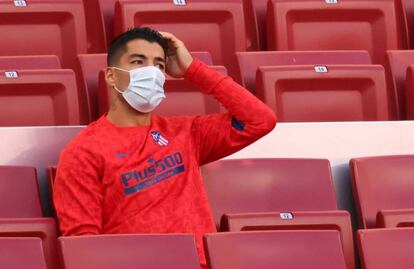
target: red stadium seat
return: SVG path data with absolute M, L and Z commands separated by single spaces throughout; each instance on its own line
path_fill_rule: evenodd
M 22 218 L 16 219 L 0 218 L 0 239 L 7 237 L 36 237 L 41 239 L 42 246 L 47 266 L 50 269 L 56 269 L 60 268 L 59 258 L 58 254 L 57 245 L 57 233 L 55 220 L 52 218 Z M 33 265 L 26 268 L 38 268 Z M 26 253 L 22 252 L 22 256 L 26 255 Z M 0 267 L 1 268 L 11 268 L 9 267 Z
M 211 53 L 214 63 L 220 65 L 224 65 L 232 76 L 237 75 L 235 52 L 257 49 L 251 46 L 257 43 L 251 41 L 257 36 L 252 36 L 253 30 L 248 30 L 245 25 L 245 18 L 242 1 L 228 0 L 216 1 L 200 0 L 188 2 L 186 5 L 175 5 L 171 0 L 159 0 L 155 1 L 143 0 L 119 0 L 116 5 L 114 27 L 114 34 L 118 35 L 130 27 L 137 26 L 148 26 L 158 30 L 171 32 L 179 38 L 183 40 L 189 50 L 194 51 L 207 51 Z M 253 22 L 248 25 L 254 26 Z
M 263 66 L 286 65 L 315 65 L 338 64 L 370 64 L 371 62 L 369 54 L 367 51 L 262 51 L 258 52 L 237 52 L 236 54 L 238 62 L 238 66 L 242 84 L 253 93 L 256 93 L 256 73 L 259 67 Z
M 113 25 L 115 8 L 115 4 L 117 0 L 98 0 L 100 5 L 96 4 L 96 8 L 98 8 L 99 7 L 103 17 L 104 21 L 104 26 L 106 38 L 106 40 L 108 48 L 114 36 L 113 33 Z M 93 0 L 94 3 L 97 0 Z
M 225 214 L 222 219 L 221 228 L 222 231 L 232 231 L 230 232 L 241 231 L 268 230 L 336 230 L 340 232 L 343 249 L 347 264 L 348 269 L 355 269 L 355 263 L 353 239 L 352 226 L 349 213 L 346 211 L 300 211 L 298 212 L 284 212 L 247 213 L 231 214 Z
M 89 108 L 92 121 L 98 119 L 98 83 L 99 71 L 107 66 L 107 54 L 80 54 L 78 56 L 79 70 L 81 70 L 80 74 L 89 97 L 89 103 L 90 107 Z
M 405 90 L 406 119 L 410 120 L 414 120 L 414 65 L 411 65 L 407 67 L 406 81 Z M 413 62 L 414 64 L 414 60 L 413 58 Z
M 393 210 L 382 210 L 378 212 L 377 217 L 377 227 L 380 228 L 386 228 L 409 227 L 414 227 L 414 209 L 397 209 Z
M 404 14 L 407 21 L 407 27 L 410 44 L 409 48 L 412 49 L 414 49 L 414 37 L 413 39 L 414 33 L 414 2 L 411 0 L 402 0 L 402 5 L 404 10 Z
M 107 41 L 108 48 L 114 36 L 113 31 L 113 27 L 114 21 L 113 17 L 114 17 L 115 6 L 116 0 L 92 0 L 87 4 L 91 7 L 88 9 L 92 9 L 92 6 L 95 10 L 91 12 L 96 12 L 96 10 L 99 10 L 103 17 L 104 23 L 105 34 Z M 211 56 L 204 53 L 200 53 L 196 56 L 201 60 L 207 64 L 212 65 L 212 61 Z M 236 0 L 234 1 L 238 1 L 240 0 Z
M 198 59 L 204 63 L 210 66 L 214 65 L 213 62 L 213 60 L 211 54 L 209 52 L 205 51 L 206 52 L 191 52 L 191 53 L 193 57 Z
M 210 269 L 250 269 L 254 268 L 267 269 L 281 268 L 286 269 L 296 269 L 300 268 L 313 269 L 345 269 L 346 265 L 341 246 L 340 237 L 338 231 L 308 231 L 263 231 L 207 234 L 204 238 L 207 252 L 207 259 Z
M 387 60 L 386 65 L 387 69 L 389 86 L 392 86 L 395 91 L 396 107 L 398 114 L 400 119 L 406 119 L 406 102 L 409 102 L 406 98 L 406 92 L 405 88 L 407 67 L 414 63 L 414 50 L 399 50 L 391 50 L 387 52 Z
M 33 126 L 56 125 L 80 125 L 80 104 L 78 91 L 76 85 L 75 75 L 72 70 L 54 69 L 44 69 L 42 70 L 23 70 L 8 72 L 0 72 L 0 126 Z M 86 104 L 81 105 L 86 107 Z
M 257 96 L 272 108 L 278 116 L 279 121 L 284 122 L 361 121 L 390 120 L 385 76 L 383 67 L 378 65 L 339 65 L 317 66 L 304 65 L 302 66 L 282 66 L 260 67 L 257 76 Z
M 42 208 L 40 198 L 36 169 L 32 167 L 16 166 L 0 166 L 0 218 L 19 218 L 42 217 Z
M 197 87 L 183 79 L 176 79 L 171 77 L 167 77 L 164 86 L 167 99 L 156 108 L 153 113 L 157 115 L 168 116 L 191 115 L 199 115 L 217 113 L 224 111 L 220 103 L 211 96 L 203 94 L 201 90 Z M 105 74 L 103 70 L 100 72 L 99 83 L 99 115 L 102 115 L 108 111 L 109 107 L 109 99 L 107 85 L 105 79 Z M 214 69 L 224 75 L 226 74 L 226 69 L 221 66 L 210 66 Z
M 46 269 L 41 242 L 40 238 L 33 238 L 29 237 L 23 238 L 17 238 L 12 237 L 8 238 L 0 238 L 0 268 L 17 269 L 26 269 L 30 268 L 39 269 Z
M 60 69 L 61 65 L 59 59 L 56 55 L 34 55 L 32 56 L 0 56 L 0 69 L 6 70 L 27 69 Z
M 84 7 L 86 20 L 86 25 L 88 45 L 88 53 L 106 53 L 107 49 L 107 39 L 105 31 L 104 16 L 101 7 L 101 3 L 106 1 L 92 0 L 83 0 Z M 109 3 L 110 1 L 105 0 Z
M 202 167 L 202 175 L 216 224 L 218 227 L 223 214 L 238 213 L 279 211 L 283 212 L 300 211 L 337 210 L 336 200 L 329 161 L 321 159 L 244 159 L 240 160 L 224 160 L 213 162 Z
M 331 1 L 307 0 L 270 0 L 268 14 L 268 50 L 369 50 L 374 64 L 383 64 L 385 60 L 385 51 L 393 49 L 404 49 L 408 47 L 402 8 L 397 1 L 391 0 L 374 1 L 370 0 Z
M 361 264 L 363 269 L 387 269 L 391 268 L 402 269 L 412 269 L 414 262 L 414 228 L 398 228 L 396 229 L 381 229 L 359 230 L 358 233 L 358 238 L 359 252 L 361 259 Z
M 82 0 L 67 0 L 63 1 L 53 0 L 44 0 L 40 1 L 0 1 L 1 16 L 0 25 L 0 35 L 4 37 L 0 43 L 0 55 L 4 56 L 19 55 L 57 55 L 60 59 L 63 67 L 68 68 L 75 69 L 76 65 L 76 55 L 80 53 L 87 53 L 87 47 L 85 17 Z
M 142 235 L 133 234 L 129 235 L 107 235 L 89 236 L 59 237 L 63 260 L 64 269 L 96 268 L 103 269 L 112 269 L 116 268 L 129 269 L 135 269 L 139 268 L 146 269 L 163 269 L 167 268 L 194 269 L 199 269 L 199 262 L 195 245 L 194 237 L 192 235 L 176 234 L 166 234 L 160 235 L 148 234 Z
M 353 182 L 353 191 L 358 213 L 359 228 L 376 228 L 376 216 L 380 210 L 399 209 L 414 209 L 414 155 L 397 155 L 395 156 L 386 156 L 359 158 L 352 159 L 350 162 L 351 173 Z
M 254 22 L 256 25 L 256 31 L 258 35 L 259 39 L 259 44 L 258 48 L 261 50 L 266 50 L 267 44 L 267 32 L 266 34 L 267 24 L 266 20 L 267 12 L 267 0 L 242 0 L 245 8 L 245 12 L 246 16 L 251 16 L 246 18 L 250 19 L 250 23 Z

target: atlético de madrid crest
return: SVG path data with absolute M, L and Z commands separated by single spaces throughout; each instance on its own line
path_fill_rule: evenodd
M 168 141 L 165 137 L 163 137 L 159 131 L 151 131 L 151 135 L 153 139 L 155 142 L 156 143 L 161 146 L 167 146 L 169 142 Z

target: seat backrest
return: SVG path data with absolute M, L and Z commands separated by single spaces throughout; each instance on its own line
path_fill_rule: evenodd
M 409 102 L 406 98 L 406 75 L 407 69 L 410 65 L 414 64 L 414 50 L 388 50 L 387 53 L 387 60 L 386 64 L 388 77 L 389 87 L 393 89 L 395 95 L 397 112 L 399 113 L 399 118 L 406 119 L 406 102 Z
M 59 255 L 57 247 L 57 230 L 55 220 L 52 218 L 0 218 L 0 238 L 9 237 L 33 237 L 40 238 L 41 240 L 43 250 L 47 267 L 47 268 L 52 269 L 59 269 L 60 267 Z M 33 266 L 27 268 L 37 268 Z M 9 267 L 0 267 L 3 268 L 11 268 Z
M 221 160 L 202 166 L 202 173 L 209 200 L 217 226 L 219 226 L 222 214 L 256 212 L 279 211 L 283 212 L 296 211 L 337 210 L 336 200 L 329 161 L 321 159 L 243 159 L 239 160 Z M 317 197 L 313 193 L 318 193 Z
M 412 195 L 414 191 L 414 155 L 399 155 L 394 156 L 384 156 L 360 158 L 351 159 L 350 164 L 352 179 L 354 196 L 358 213 L 359 228 L 376 228 L 376 216 L 380 210 L 393 209 L 405 209 L 414 208 L 414 196 Z
M 80 103 L 78 90 L 76 84 L 75 74 L 72 70 L 64 69 L 40 69 L 38 70 L 19 70 L 10 72 L 4 71 L 0 71 L 0 126 L 34 126 L 57 125 L 80 125 Z
M 0 36 L 7 36 L 0 44 L 0 55 L 56 55 L 60 58 L 63 68 L 76 69 L 76 55 L 80 53 L 86 53 L 87 49 L 86 28 L 83 4 L 82 0 L 67 0 L 63 1 L 55 0 L 44 0 L 40 1 L 4 1 L 0 2 L 1 17 L 0 26 Z
M 390 120 L 390 109 L 388 100 L 384 69 L 381 65 L 336 65 L 318 66 L 304 65 L 302 66 L 276 66 L 260 67 L 257 74 L 257 96 L 273 109 L 281 122 L 311 122 L 334 121 L 361 121 Z
M 358 245 L 362 268 L 367 269 L 386 269 L 390 268 L 407 269 L 413 268 L 414 260 L 414 228 L 397 228 L 393 229 L 378 229 L 358 230 Z
M 341 246 L 339 233 L 336 231 L 308 231 L 263 231 L 207 234 L 204 238 L 207 252 L 207 259 L 210 269 L 224 269 L 228 268 L 237 269 L 249 269 L 253 268 L 268 269 L 278 268 L 289 269 L 305 268 L 310 269 L 345 269 L 346 265 Z
M 103 54 L 82 54 L 78 55 L 79 70 L 81 70 L 81 76 L 88 93 L 90 105 L 91 117 L 92 120 L 96 120 L 98 116 L 98 83 L 99 71 L 103 69 L 107 66 L 107 53 Z
M 46 269 L 46 264 L 44 259 L 41 240 L 38 238 L 27 237 L 25 238 L 16 238 L 13 237 L 9 238 L 0 238 L 0 268 L 24 269 L 31 268 L 42 269 Z
M 192 1 L 184 5 L 178 5 L 169 0 L 119 0 L 116 4 L 114 26 L 114 34 L 116 35 L 131 27 L 146 26 L 153 28 L 157 30 L 171 32 L 185 43 L 186 47 L 191 51 L 207 51 L 211 53 L 215 65 L 224 65 L 232 76 L 237 75 L 235 52 L 248 50 L 252 42 L 249 42 L 248 33 L 245 26 L 245 18 L 243 5 L 242 1 L 228 0 L 215 1 L 201 0 Z
M 113 24 L 115 8 L 115 4 L 117 0 L 98 0 L 99 2 L 100 11 L 101 11 L 104 21 L 105 34 L 106 38 L 108 48 L 114 36 L 113 33 Z
M 266 17 L 267 15 L 267 0 L 242 0 L 245 8 L 245 13 L 248 19 L 250 24 L 255 23 L 256 25 L 256 31 L 259 38 L 259 45 L 260 43 L 259 49 L 265 51 L 267 46 L 267 31 L 266 33 L 267 25 Z
M 172 267 L 183 269 L 199 269 L 199 262 L 195 245 L 194 237 L 192 235 L 176 234 L 162 234 L 157 235 L 151 234 L 140 235 L 136 234 L 128 235 L 106 235 L 90 236 L 60 237 L 59 240 L 65 269 L 93 268 L 106 269 L 120 268 L 125 269 L 134 269 L 138 268 L 147 269 L 163 269 Z
M 213 64 L 214 66 L 212 57 L 210 53 L 206 51 L 196 51 L 198 52 L 191 51 L 193 52 L 189 52 L 192 54 L 193 58 L 196 58 L 207 65 L 212 66 Z
M 0 218 L 19 218 L 42 217 L 42 208 L 40 198 L 39 189 L 36 171 L 35 167 L 13 166 L 0 166 Z
M 27 56 L 0 56 L 0 69 L 8 70 L 25 69 L 61 69 L 60 59 L 55 55 L 29 55 Z
M 414 49 L 414 37 L 413 39 L 414 33 L 414 2 L 410 0 L 402 0 L 402 5 L 404 10 L 404 14 L 407 22 L 407 28 L 409 39 L 409 47 L 410 49 Z
M 198 115 L 217 113 L 224 111 L 224 109 L 219 102 L 212 97 L 213 96 L 203 94 L 201 89 L 184 79 L 177 79 L 167 76 L 164 86 L 166 98 L 153 112 L 155 114 L 165 116 Z M 98 107 L 99 116 L 107 112 L 109 108 L 109 96 L 104 70 L 101 70 L 99 77 L 99 82 Z M 219 72 L 223 75 L 226 75 L 227 71 L 223 66 L 211 66 L 211 68 Z
M 316 65 L 339 64 L 370 64 L 371 62 L 369 54 L 367 51 L 258 51 L 256 52 L 238 52 L 236 53 L 242 85 L 249 89 L 252 93 L 256 93 L 256 73 L 259 67 L 264 66 L 289 65 Z
M 342 246 L 348 269 L 355 269 L 355 264 L 353 234 L 350 214 L 346 211 L 296 211 L 292 212 L 279 212 L 247 213 L 225 214 L 222 219 L 221 227 L 221 231 L 240 231 L 275 230 L 335 230 L 340 232 Z
M 406 119 L 409 120 L 414 120 L 414 65 L 411 65 L 407 67 L 406 81 L 405 90 L 405 99 L 406 115 Z M 413 58 L 413 62 L 414 64 L 414 60 Z
M 374 64 L 384 64 L 386 50 L 395 49 L 408 49 L 407 38 L 402 8 L 398 1 L 391 0 L 375 1 L 369 0 L 365 1 L 357 0 L 339 1 L 329 4 L 325 1 L 313 0 L 269 0 L 268 19 L 268 50 L 275 50 L 369 50 Z
M 112 2 L 107 0 L 106 1 L 92 0 L 83 0 L 84 8 L 85 12 L 87 37 L 88 43 L 88 53 L 105 53 L 107 50 L 107 40 L 105 28 L 104 17 L 101 6 L 101 2 Z M 114 9 L 114 2 L 113 7 Z

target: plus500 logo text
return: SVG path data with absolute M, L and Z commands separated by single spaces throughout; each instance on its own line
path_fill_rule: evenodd
M 173 153 L 175 154 L 168 155 L 163 158 L 158 160 L 154 160 L 151 158 L 148 160 L 149 166 L 141 170 L 135 170 L 124 173 L 120 176 L 123 183 L 124 187 L 124 194 L 129 195 L 143 190 L 159 183 L 185 171 L 185 168 L 183 164 L 183 160 L 182 156 L 180 152 Z

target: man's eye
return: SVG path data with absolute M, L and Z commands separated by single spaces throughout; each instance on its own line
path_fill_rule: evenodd
M 135 60 L 131 62 L 131 63 L 139 65 L 142 65 L 143 63 L 143 61 L 141 60 Z
M 166 67 L 162 64 L 157 64 L 157 66 L 160 70 L 164 70 L 165 68 Z

